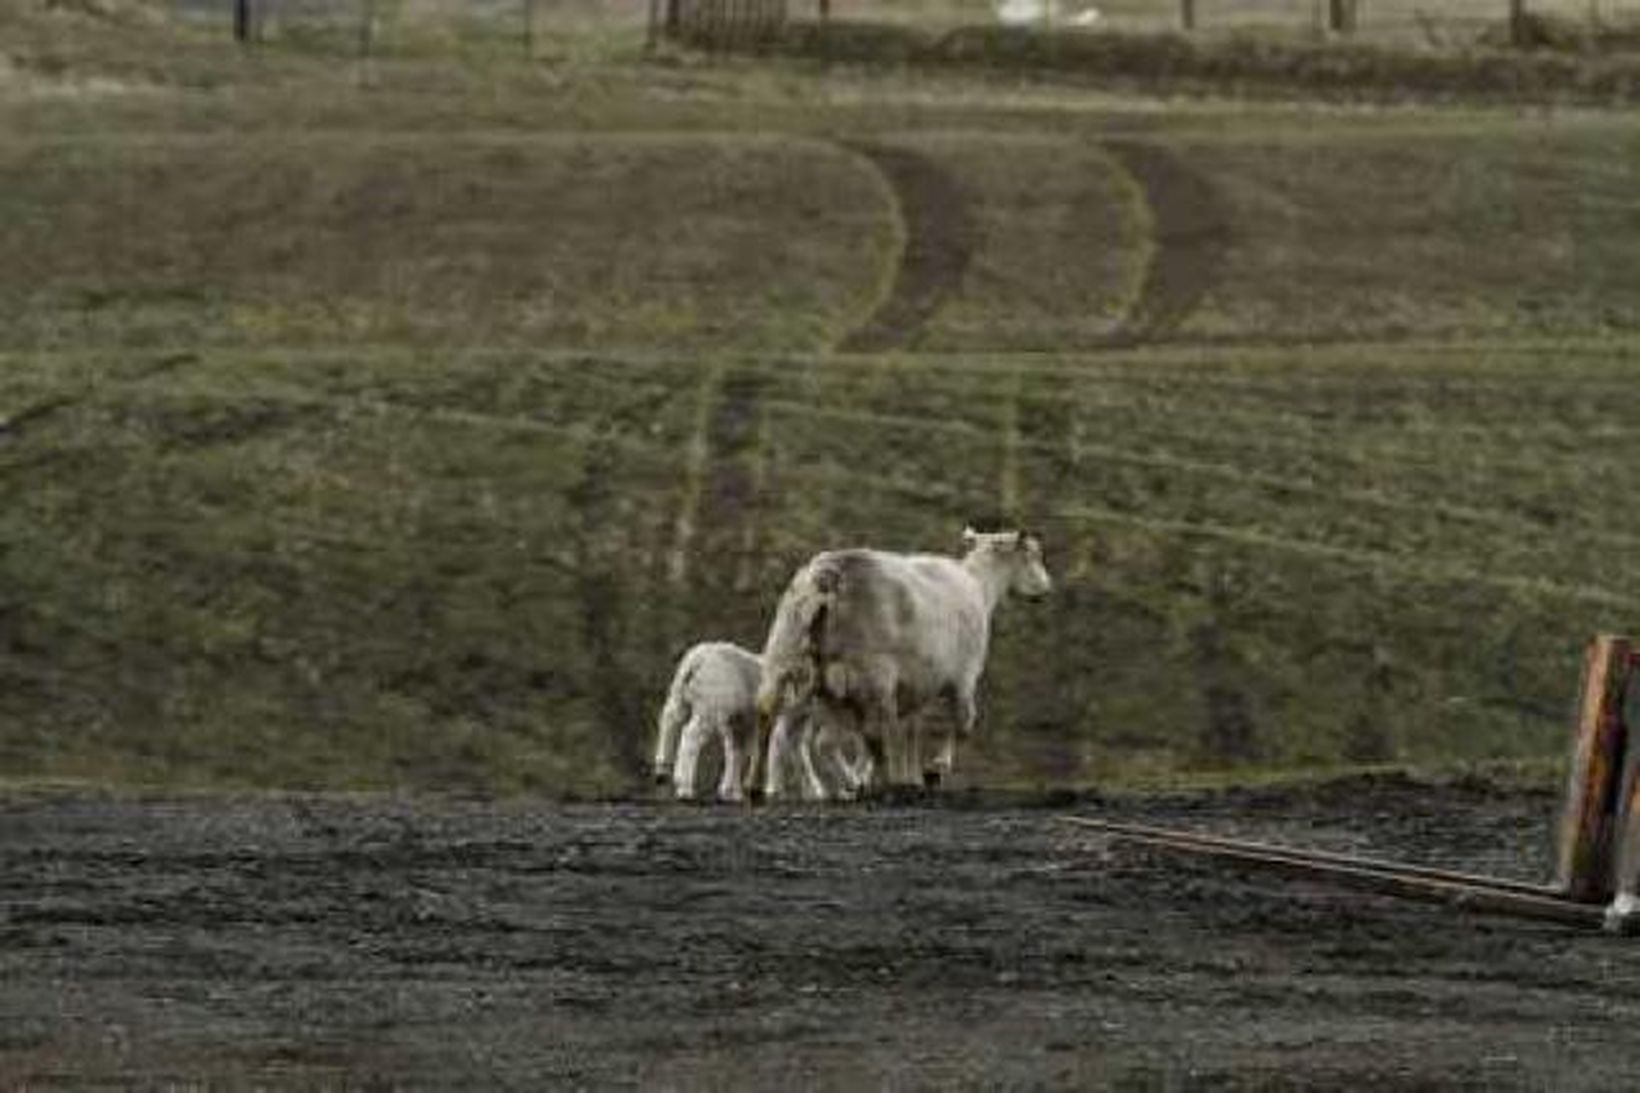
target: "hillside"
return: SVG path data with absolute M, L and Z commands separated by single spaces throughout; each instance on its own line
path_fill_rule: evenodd
M 755 62 L 639 64 L 627 44 L 545 62 L 390 53 L 369 76 L 290 42 L 248 62 L 194 28 L 142 22 L 132 41 L 176 44 L 170 75 L 98 17 L 62 13 L 32 27 L 0 92 L 0 237 L 0 631 L 0 769 L 8 778 L 604 793 L 632 788 L 672 658 L 704 636 L 758 643 L 782 581 L 811 550 L 846 543 L 947 550 L 971 514 L 1010 509 L 1043 529 L 1060 589 L 1049 602 L 1004 608 L 968 782 L 1075 782 L 1359 764 L 1558 758 L 1582 643 L 1593 629 L 1624 629 L 1640 603 L 1626 551 L 1640 535 L 1620 471 L 1635 458 L 1633 359 L 1640 342 L 1640 125 L 1627 115 L 1166 103 L 967 78 L 790 70 Z

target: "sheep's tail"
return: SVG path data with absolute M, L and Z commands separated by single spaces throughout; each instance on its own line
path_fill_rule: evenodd
M 678 665 L 658 720 L 657 738 L 653 769 L 656 782 L 664 785 L 670 778 L 682 728 L 691 716 L 689 696 L 694 676 L 699 666 L 699 647 L 688 650 Z
M 833 607 L 841 575 L 837 568 L 818 560 L 799 572 L 783 596 L 767 638 L 762 656 L 763 675 L 758 694 L 759 715 L 772 718 L 784 704 L 805 698 L 818 683 L 819 655 L 829 615 Z
M 755 783 L 767 768 L 769 740 L 775 720 L 783 711 L 800 705 L 812 694 L 819 681 L 820 652 L 828 619 L 834 605 L 841 574 L 837 567 L 818 558 L 796 574 L 781 600 L 762 653 L 763 673 L 757 696 L 758 725 L 754 747 L 747 770 L 748 792 L 755 796 L 762 787 Z

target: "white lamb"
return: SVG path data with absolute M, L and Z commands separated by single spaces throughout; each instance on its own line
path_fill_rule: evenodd
M 721 742 L 725 761 L 716 796 L 722 801 L 740 801 L 747 781 L 747 764 L 757 724 L 757 695 L 762 679 L 762 658 L 729 642 L 704 642 L 691 647 L 680 660 L 659 718 L 653 772 L 657 784 L 672 783 L 679 799 L 695 798 L 699 760 L 706 743 L 715 735 Z M 802 733 L 797 753 L 804 793 L 809 799 L 825 800 L 834 793 L 820 772 L 820 759 L 824 759 L 843 797 L 853 797 L 871 779 L 874 763 L 862 740 L 834 730 Z M 782 717 L 771 732 L 768 763 L 772 772 L 791 772 L 791 725 L 788 717 Z

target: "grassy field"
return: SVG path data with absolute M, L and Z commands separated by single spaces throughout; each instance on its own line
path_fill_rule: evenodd
M 1622 113 L 1162 101 L 975 76 L 821 70 L 673 54 L 642 64 L 634 29 L 567 32 L 545 60 L 404 48 L 367 69 L 296 40 L 244 58 L 198 29 L 149 15 L 42 12 L 15 2 L 0 11 L 9 56 L 0 71 L 0 519 L 0 776 L 168 783 L 621 793 L 641 774 L 652 718 L 677 652 L 705 636 L 758 644 L 783 579 L 813 549 L 847 543 L 948 550 L 971 514 L 1009 509 L 1044 529 L 1060 589 L 1049 602 L 1003 609 L 969 782 L 1046 783 L 1231 776 L 1347 765 L 1541 760 L 1560 756 L 1583 641 L 1640 610 L 1640 526 L 1623 471 L 1636 461 L 1640 332 L 1640 123 Z

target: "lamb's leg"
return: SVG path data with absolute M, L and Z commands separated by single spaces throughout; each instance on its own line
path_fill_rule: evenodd
M 711 727 L 707 725 L 698 713 L 689 718 L 683 729 L 673 774 L 676 796 L 680 799 L 692 799 L 695 795 L 697 768 L 701 752 L 711 731 Z
M 717 793 L 719 800 L 739 803 L 743 798 L 745 752 L 741 747 L 733 725 L 721 722 L 717 730 L 722 740 L 724 757 L 723 770 Z
M 672 778 L 680 732 L 690 716 L 689 705 L 678 692 L 680 688 L 674 684 L 659 716 L 656 746 L 653 761 L 653 773 L 656 784 L 663 785 Z

